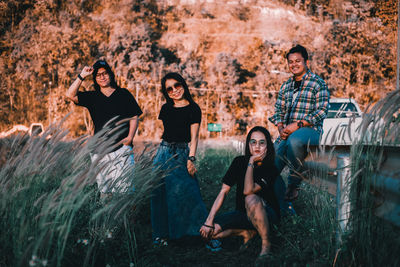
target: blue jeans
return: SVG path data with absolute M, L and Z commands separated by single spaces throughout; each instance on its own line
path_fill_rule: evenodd
M 307 155 L 307 145 L 319 145 L 320 133 L 313 129 L 308 127 L 304 127 L 297 130 L 290 135 L 286 140 L 278 139 L 274 144 L 276 152 L 276 158 L 275 163 L 277 168 L 280 173 L 288 163 L 290 170 L 288 181 L 288 186 L 298 187 L 302 180 L 299 174 L 301 174 L 303 170 L 303 166 L 304 160 Z
M 165 177 L 161 180 L 159 185 L 153 192 L 151 199 L 151 217 L 153 232 L 153 239 L 158 238 L 178 239 L 185 236 L 199 236 L 199 230 L 209 214 L 201 197 L 200 190 L 197 179 L 189 175 L 187 168 L 187 164 L 189 149 L 186 143 L 172 144 L 162 141 L 153 162 L 154 166 L 163 170 Z

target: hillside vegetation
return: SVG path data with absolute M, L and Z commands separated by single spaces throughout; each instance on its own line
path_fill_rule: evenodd
M 189 83 L 193 94 L 203 111 L 202 137 L 208 137 L 206 123 L 222 123 L 224 136 L 245 134 L 246 128 L 259 124 L 275 129 L 266 119 L 272 114 L 277 91 L 282 82 L 289 77 L 284 55 L 289 48 L 298 43 L 307 47 L 311 55 L 311 69 L 326 80 L 333 97 L 353 97 L 364 107 L 375 102 L 394 89 L 396 65 L 396 1 L 283 0 L 255 1 L 196 1 L 82 0 L 61 1 L 57 0 L 38 1 L 34 0 L 0 0 L 1 47 L 0 70 L 1 89 L 0 99 L 1 117 L 0 130 L 5 130 L 18 123 L 25 124 L 40 121 L 47 125 L 64 117 L 71 112 L 65 125 L 71 130 L 73 136 L 90 133 L 91 129 L 89 114 L 85 110 L 65 101 L 64 93 L 85 64 L 93 64 L 98 58 L 104 58 L 113 66 L 121 86 L 128 88 L 137 99 L 144 112 L 138 135 L 144 139 L 160 138 L 162 128 L 157 116 L 163 101 L 159 85 L 161 77 L 168 71 L 177 71 L 183 74 Z M 88 79 L 83 85 L 89 91 L 92 82 Z

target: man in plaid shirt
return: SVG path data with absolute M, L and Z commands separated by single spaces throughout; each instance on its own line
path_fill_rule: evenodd
M 275 148 L 277 153 L 276 164 L 279 172 L 288 164 L 290 168 L 290 173 L 288 179 L 288 186 L 286 192 L 286 200 L 292 201 L 298 197 L 298 191 L 301 180 L 302 165 L 307 154 L 307 145 L 318 145 L 322 130 L 323 121 L 326 116 L 329 105 L 329 93 L 327 85 L 322 78 L 310 71 L 307 67 L 309 63 L 307 50 L 302 45 L 297 45 L 290 49 L 286 56 L 288 62 L 289 70 L 294 76 L 290 78 L 281 86 L 275 106 L 275 114 L 268 119 L 277 126 L 280 135 L 275 143 Z

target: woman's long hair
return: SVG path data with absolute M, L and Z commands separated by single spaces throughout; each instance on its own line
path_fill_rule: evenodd
M 195 103 L 191 95 L 187 84 L 185 80 L 180 74 L 173 72 L 169 73 L 168 73 L 162 78 L 161 83 L 161 91 L 165 98 L 167 103 L 168 104 L 173 106 L 174 104 L 173 100 L 169 97 L 167 92 L 165 84 L 167 79 L 173 79 L 182 84 L 182 85 L 184 89 L 184 98 L 189 101 L 190 104 Z
M 93 76 L 94 86 L 95 90 L 100 90 L 100 87 L 96 80 L 96 78 L 98 71 L 100 68 L 104 68 L 107 72 L 109 76 L 110 82 L 110 87 L 114 88 L 115 89 L 119 89 L 119 87 L 116 82 L 115 79 L 115 75 L 112 70 L 111 68 L 105 60 L 97 60 L 93 66 Z
M 265 136 L 267 144 L 267 153 L 264 159 L 263 158 L 263 163 L 264 163 L 274 164 L 275 158 L 275 151 L 273 143 L 269 131 L 265 128 L 261 126 L 254 126 L 249 132 L 246 138 L 245 155 L 246 156 L 251 157 L 249 143 L 253 132 L 261 132 Z

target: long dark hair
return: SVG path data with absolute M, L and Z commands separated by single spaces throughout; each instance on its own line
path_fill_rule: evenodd
M 195 103 L 191 95 L 187 84 L 185 80 L 180 74 L 173 72 L 169 73 L 167 73 L 161 80 L 161 91 L 165 98 L 168 105 L 172 105 L 173 107 L 174 103 L 173 100 L 169 97 L 167 92 L 165 84 L 167 79 L 173 79 L 182 84 L 182 85 L 184 89 L 184 98 L 189 101 L 190 104 Z
M 269 131 L 265 128 L 261 126 L 254 126 L 249 132 L 246 138 L 245 155 L 245 156 L 249 157 L 251 156 L 250 151 L 249 143 L 253 132 L 261 132 L 265 136 L 267 144 L 267 154 L 263 160 L 263 164 L 264 163 L 274 164 L 275 158 L 275 151 L 273 143 Z
M 104 68 L 107 72 L 109 76 L 110 82 L 110 87 L 114 88 L 115 89 L 119 89 L 119 87 L 116 82 L 115 79 L 115 75 L 112 70 L 111 68 L 105 60 L 97 60 L 93 66 L 93 76 L 94 86 L 95 90 L 100 90 L 100 87 L 96 80 L 96 78 L 98 71 L 100 68 Z

